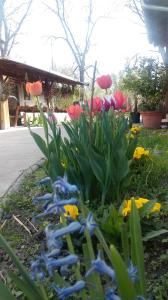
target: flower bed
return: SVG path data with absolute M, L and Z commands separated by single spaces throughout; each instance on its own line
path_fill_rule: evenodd
M 39 239 L 43 246 L 37 257 L 32 260 L 28 275 L 18 260 L 11 249 L 2 236 L 0 236 L 0 244 L 7 252 L 22 276 L 10 275 L 11 280 L 28 299 L 69 299 L 104 299 L 131 300 L 147 299 L 153 292 L 149 285 L 147 294 L 144 265 L 143 242 L 148 243 L 152 240 L 168 234 L 165 224 L 167 222 L 159 222 L 166 211 L 166 189 L 161 189 L 161 183 L 167 179 L 168 161 L 165 155 L 164 164 L 160 164 L 161 160 L 149 146 L 149 137 L 145 138 L 146 132 L 132 127 L 128 118 L 121 114 L 117 115 L 112 111 L 94 111 L 94 115 L 83 108 L 73 122 L 62 123 L 68 137 L 63 139 L 59 128 L 52 112 L 47 115 L 41 111 L 41 116 L 45 138 L 43 139 L 29 128 L 32 136 L 46 159 L 45 168 L 47 177 L 39 181 L 41 188 L 34 197 L 35 212 L 32 220 L 27 221 L 34 231 L 42 229 L 42 235 Z M 31 235 L 30 229 L 12 213 L 12 218 L 16 221 Z M 7 286 L 1 284 L 0 291 L 4 294 L 12 296 Z M 5 227 L 6 220 L 11 214 L 3 214 L 4 221 L 1 228 Z M 163 296 L 165 291 L 163 286 Z

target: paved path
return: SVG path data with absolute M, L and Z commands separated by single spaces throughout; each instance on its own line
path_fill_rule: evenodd
M 8 130 L 0 130 L 0 196 L 1 198 L 4 194 L 23 171 L 27 169 L 41 159 L 43 156 L 42 154 L 36 145 L 27 128 L 12 128 Z M 43 134 L 43 128 L 34 128 L 33 130 L 41 135 Z

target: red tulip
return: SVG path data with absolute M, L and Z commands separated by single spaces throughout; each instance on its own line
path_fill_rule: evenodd
M 76 105 L 72 105 L 67 109 L 68 115 L 69 115 L 71 119 L 75 119 L 79 118 L 80 114 L 83 113 L 83 110 L 79 104 L 74 104 Z
M 114 93 L 114 97 L 116 101 L 115 108 L 117 109 L 121 109 L 122 108 L 124 103 L 126 102 L 126 98 L 121 91 L 117 90 L 119 91 L 117 91 Z
M 105 89 L 110 88 L 112 84 L 112 80 L 110 76 L 111 75 L 102 75 L 102 76 L 96 79 L 96 81 L 100 88 Z
M 101 111 L 102 107 L 102 101 L 99 97 L 95 97 L 94 99 L 93 97 L 93 105 L 92 109 L 93 113 L 96 113 Z M 91 100 L 88 101 L 89 109 L 91 105 Z
M 42 83 L 39 81 L 37 81 L 32 83 L 28 82 L 26 84 L 26 92 L 32 96 L 40 96 L 42 93 Z

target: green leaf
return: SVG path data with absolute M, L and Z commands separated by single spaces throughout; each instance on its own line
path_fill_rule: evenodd
M 95 150 L 90 149 L 89 151 L 88 149 L 88 158 L 93 171 L 93 172 L 101 184 L 103 185 L 105 180 L 105 175 L 106 167 L 105 165 L 106 163 L 103 157 L 104 156 L 102 156 L 94 151 Z
M 18 276 L 11 272 L 8 272 L 9 276 L 11 279 L 16 285 L 19 290 L 23 292 L 26 297 L 27 295 L 27 298 L 31 300 L 35 300 L 37 299 L 36 296 L 37 298 L 36 291 L 35 293 L 33 289 L 32 289 L 30 285 L 23 280 L 18 277 Z
M 45 142 L 41 136 L 37 134 L 31 130 L 30 129 L 30 133 L 37 145 L 46 158 L 48 158 L 48 152 L 47 147 Z
M 110 247 L 113 265 L 116 275 L 116 279 L 118 284 L 119 292 L 120 296 L 122 300 L 136 300 L 136 295 L 135 290 L 133 284 L 130 279 L 128 273 L 126 266 L 123 261 L 120 255 L 116 249 L 112 244 Z
M 40 108 L 40 116 L 42 120 L 44 132 L 47 143 L 48 141 L 48 125 L 46 117 L 44 112 L 43 111 L 41 105 Z
M 143 241 L 147 241 L 151 239 L 159 236 L 163 234 L 168 233 L 168 230 L 164 229 L 160 229 L 162 230 L 152 231 L 148 233 L 143 237 Z
M 12 249 L 7 242 L 0 233 L 0 246 L 4 248 L 4 249 L 10 257 L 12 261 L 21 274 L 26 283 L 29 285 L 30 289 L 32 289 L 36 295 L 36 300 L 40 300 L 44 299 L 42 298 L 40 293 L 38 289 L 34 283 L 29 276 L 28 272 L 27 272 L 22 264 L 19 260 L 17 256 L 15 254 Z
M 144 204 L 139 210 L 140 215 L 142 218 L 150 214 L 152 209 L 156 202 L 156 200 L 150 200 L 150 201 Z
M 144 260 L 144 255 L 142 239 L 141 229 L 139 213 L 135 203 L 135 200 L 132 199 L 131 206 L 131 212 L 129 220 L 130 220 L 130 229 L 131 249 L 131 257 L 133 264 L 137 267 L 139 279 L 139 281 L 137 284 L 137 290 L 140 295 L 144 296 L 146 295 L 145 280 Z
M 91 299 L 97 299 L 98 295 L 96 288 L 94 290 L 93 287 L 95 285 L 96 281 L 96 277 L 94 273 L 88 278 L 86 278 L 86 282 L 88 283 L 89 297 L 90 295 Z M 91 267 L 91 260 L 89 258 L 90 255 L 87 244 L 83 244 L 82 246 L 84 258 L 85 271 L 87 272 Z
M 16 300 L 16 298 L 12 295 L 10 291 L 4 284 L 0 282 L 0 300 Z

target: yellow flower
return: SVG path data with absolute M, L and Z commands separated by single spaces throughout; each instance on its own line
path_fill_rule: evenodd
M 156 202 L 150 212 L 152 213 L 159 212 L 161 208 L 161 204 L 157 202 Z
M 136 159 L 140 159 L 142 156 L 149 157 L 149 150 L 144 149 L 146 148 L 140 147 L 136 147 L 135 152 L 134 150 L 133 158 Z
M 142 129 L 141 127 L 133 127 L 129 130 L 134 134 L 138 134 Z
M 73 219 L 76 219 L 79 214 L 78 207 L 75 205 L 65 205 L 64 208 L 66 212 L 64 214 L 65 217 L 69 216 Z
M 142 205 L 147 203 L 148 201 L 149 203 L 149 200 L 145 198 L 138 198 L 137 201 L 139 201 Z
M 129 139 L 134 139 L 136 137 L 134 135 L 129 133 L 130 134 L 126 134 L 126 138 Z
M 124 204 L 122 211 L 122 214 L 124 217 L 128 215 L 131 211 L 131 200 L 126 200 L 125 199 Z
M 125 200 L 124 203 L 122 210 L 122 214 L 124 217 L 128 215 L 131 211 L 131 200 Z M 151 200 L 149 200 L 145 198 L 137 198 L 139 199 L 135 199 L 135 203 L 138 210 L 139 209 L 145 204 L 150 201 Z M 151 213 L 159 212 L 161 207 L 161 204 L 157 202 L 156 202 L 150 212 Z

